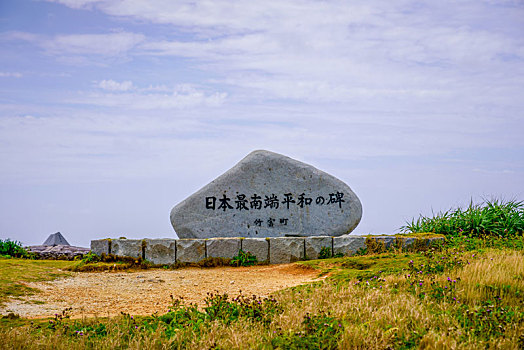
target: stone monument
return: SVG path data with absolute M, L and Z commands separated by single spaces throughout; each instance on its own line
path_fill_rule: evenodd
M 232 168 L 174 207 L 170 216 L 171 222 L 179 238 L 248 237 L 252 238 L 277 237 L 337 236 L 350 233 L 359 223 L 362 215 L 362 207 L 360 201 L 350 187 L 340 180 L 309 165 L 279 154 L 262 150 L 252 152 Z
M 65 238 L 60 232 L 57 232 L 53 234 L 50 234 L 43 244 L 45 246 L 54 246 L 61 245 L 68 246 L 70 245 Z

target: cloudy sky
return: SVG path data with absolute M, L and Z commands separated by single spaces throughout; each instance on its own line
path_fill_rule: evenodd
M 0 1 L 0 237 L 40 245 L 49 234 L 60 230 L 72 245 L 88 246 L 91 239 L 125 236 L 129 238 L 176 237 L 169 221 L 170 208 L 234 165 L 254 149 L 268 149 L 311 164 L 347 182 L 363 203 L 364 216 L 355 233 L 394 233 L 410 218 L 491 197 L 524 200 L 524 1 L 480 0 L 448 1 L 314 1 L 63 0 L 48 1 L 6 0 Z

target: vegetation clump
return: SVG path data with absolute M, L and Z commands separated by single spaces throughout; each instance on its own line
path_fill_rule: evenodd
M 22 258 L 30 256 L 26 249 L 24 249 L 20 241 L 14 241 L 8 238 L 4 240 L 0 239 L 0 257 L 13 257 Z
M 401 227 L 401 231 L 406 232 L 431 232 L 448 236 L 457 236 L 468 235 L 472 237 L 481 237 L 492 236 L 503 237 L 522 236 L 524 229 L 524 203 L 521 201 L 510 201 L 488 200 L 483 203 L 479 204 L 470 203 L 467 209 L 458 208 L 438 213 L 430 217 L 421 216 L 417 219 L 412 221 Z
M 231 266 L 251 266 L 255 265 L 259 262 L 258 261 L 255 255 L 254 255 L 249 252 L 244 252 L 243 250 L 239 250 L 238 255 L 232 258 L 230 262 Z
M 324 247 L 321 247 L 318 257 L 318 259 L 325 259 L 336 258 L 340 258 L 344 256 L 342 253 L 339 253 L 333 254 L 331 249 L 332 248 L 323 246 Z
M 90 272 L 110 270 L 117 271 L 131 269 L 148 269 L 153 266 L 150 262 L 140 257 L 136 258 L 103 253 L 99 255 L 89 252 L 82 257 L 76 264 L 68 268 L 70 271 L 79 272 Z

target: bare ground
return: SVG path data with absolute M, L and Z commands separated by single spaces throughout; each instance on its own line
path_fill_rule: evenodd
M 18 300 L 13 299 L 0 308 L 0 315 L 12 312 L 21 316 L 31 318 L 51 317 L 60 313 L 67 308 L 72 308 L 69 314 L 74 318 L 97 316 L 101 317 L 118 315 L 123 312 L 133 315 L 149 315 L 156 312 L 165 313 L 171 304 L 171 297 L 182 297 L 187 303 L 191 302 L 201 305 L 208 292 L 226 293 L 230 296 L 236 296 L 241 290 L 244 295 L 268 296 L 276 291 L 315 280 L 318 271 L 291 264 L 248 267 L 222 267 L 202 269 L 198 268 L 186 268 L 175 270 L 163 270 L 159 269 L 128 272 L 112 272 L 74 273 L 73 276 L 49 282 L 26 283 L 26 285 L 41 290 L 41 292 Z

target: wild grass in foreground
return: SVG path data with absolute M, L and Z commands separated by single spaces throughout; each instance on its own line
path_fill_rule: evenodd
M 4 319 L 0 321 L 0 347 L 13 349 L 22 348 L 48 348 L 63 349 L 88 348 L 153 349 L 174 348 L 197 349 L 336 349 L 359 348 L 363 349 L 460 348 L 468 349 L 491 348 L 518 349 L 524 347 L 524 255 L 521 237 L 486 240 L 466 237 L 447 240 L 445 244 L 420 253 L 396 251 L 387 253 L 323 260 L 303 263 L 322 268 L 330 274 L 327 280 L 279 292 L 272 297 L 209 295 L 206 307 L 200 309 L 181 300 L 174 300 L 171 309 L 164 314 L 141 317 L 126 315 L 111 319 L 99 319 L 70 320 L 60 315 L 51 320 L 37 321 Z

